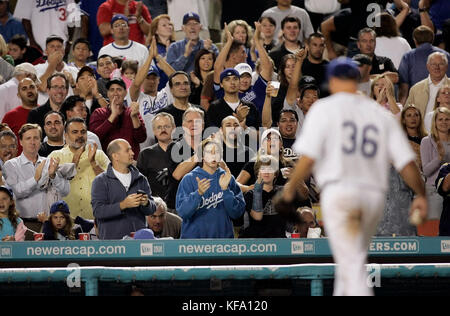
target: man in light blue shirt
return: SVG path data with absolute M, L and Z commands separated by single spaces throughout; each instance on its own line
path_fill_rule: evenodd
M 169 48 L 167 54 L 167 62 L 177 71 L 183 71 L 189 74 L 194 70 L 196 54 L 202 49 L 207 49 L 213 51 L 217 56 L 219 52 L 216 46 L 212 42 L 211 40 L 200 40 L 200 33 L 203 27 L 201 26 L 199 14 L 190 12 L 185 15 L 183 19 L 183 30 L 186 35 L 186 39 L 173 43 Z
M 13 190 L 16 202 L 16 208 L 19 212 L 26 226 L 36 232 L 39 232 L 42 225 L 37 219 L 37 214 L 43 212 L 47 214 L 49 213 L 47 193 L 53 187 L 62 197 L 67 196 L 70 191 L 70 185 L 69 180 L 65 179 L 57 172 L 59 165 L 59 159 L 46 159 L 37 155 L 41 145 L 41 139 L 42 131 L 39 125 L 35 124 L 24 124 L 19 131 L 19 139 L 23 149 L 22 154 L 18 157 L 7 161 L 3 167 L 3 174 L 6 184 Z M 26 240 L 33 240 L 33 234 L 27 233 Z

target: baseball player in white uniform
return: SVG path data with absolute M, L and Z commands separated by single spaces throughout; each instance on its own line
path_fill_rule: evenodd
M 418 213 L 422 219 L 426 219 L 427 205 L 424 183 L 414 162 L 415 156 L 398 122 L 392 115 L 372 100 L 357 93 L 359 73 L 356 63 L 347 58 L 340 58 L 331 62 L 328 68 L 328 75 L 332 96 L 318 101 L 311 109 L 306 117 L 301 136 L 294 145 L 294 149 L 301 157 L 289 182 L 285 187 L 282 198 L 286 203 L 292 201 L 297 184 L 312 172 L 322 190 L 321 203 L 325 227 L 336 266 L 334 295 L 341 296 L 366 296 L 373 295 L 373 290 L 367 285 L 368 274 L 365 267 L 367 260 L 367 250 L 383 211 L 388 185 L 388 172 L 391 162 L 416 194 L 411 209 Z

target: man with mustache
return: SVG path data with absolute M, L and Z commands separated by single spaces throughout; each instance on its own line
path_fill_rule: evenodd
M 44 129 L 47 136 L 47 140 L 42 143 L 39 151 L 39 155 L 43 157 L 49 156 L 51 152 L 62 149 L 64 146 L 64 140 L 63 136 L 64 126 L 64 119 L 61 113 L 54 111 L 50 111 L 45 115 L 44 122 Z
M 152 146 L 145 149 L 139 155 L 137 163 L 137 167 L 141 173 L 147 177 L 154 196 L 165 198 L 168 190 L 168 170 L 170 166 L 170 160 L 167 151 L 169 145 L 172 141 L 172 134 L 175 128 L 175 122 L 173 116 L 167 113 L 159 113 L 152 119 L 151 123 L 157 143 Z
M 9 129 L 0 132 L 0 166 L 3 166 L 5 162 L 17 156 L 17 146 L 18 148 L 17 138 L 13 132 Z
M 6 113 L 3 119 L 2 123 L 7 123 L 16 136 L 18 138 L 18 133 L 20 128 L 27 122 L 28 116 L 31 110 L 37 108 L 38 91 L 37 87 L 35 83 L 32 79 L 26 78 L 19 82 L 18 91 L 18 95 L 22 102 L 22 105 Z M 19 144 L 18 153 L 19 155 L 22 151 L 22 148 Z
M 75 217 L 79 216 L 86 219 L 93 219 L 93 213 L 91 203 L 91 190 L 93 181 L 95 177 L 105 171 L 110 161 L 104 152 L 100 150 L 96 144 L 87 144 L 87 127 L 83 118 L 75 117 L 68 120 L 65 126 L 65 138 L 67 146 L 59 150 L 51 152 L 50 157 L 59 159 L 61 163 L 75 163 L 77 167 L 77 174 L 70 182 L 70 192 L 63 200 L 68 204 L 71 211 L 71 216 Z

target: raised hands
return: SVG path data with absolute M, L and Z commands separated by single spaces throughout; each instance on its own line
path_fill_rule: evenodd
M 198 186 L 198 191 L 201 196 L 203 196 L 206 192 L 211 186 L 211 179 L 205 179 L 207 178 L 200 180 L 197 176 L 196 179 Z
M 228 189 L 231 179 L 232 175 L 230 169 L 225 165 L 226 168 L 225 169 L 226 173 L 221 175 L 220 179 L 219 180 L 219 184 L 222 190 L 224 190 L 224 191 Z

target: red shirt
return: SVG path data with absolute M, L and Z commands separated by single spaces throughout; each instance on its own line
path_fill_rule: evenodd
M 31 110 L 25 108 L 21 106 L 19 106 L 10 111 L 6 113 L 3 119 L 2 123 L 7 123 L 18 139 L 19 139 L 19 137 L 18 133 L 20 129 L 23 125 L 27 123 L 28 116 Z M 19 141 L 18 152 L 18 157 L 22 152 L 22 147 Z
M 112 123 L 108 119 L 111 114 L 111 110 L 108 108 L 99 108 L 94 111 L 90 118 L 90 122 L 89 127 L 91 132 L 95 133 L 99 138 L 104 149 L 106 150 L 110 142 L 116 139 L 123 139 L 128 141 L 131 146 L 134 153 L 134 159 L 137 160 L 140 150 L 140 143 L 146 141 L 147 135 L 144 121 L 139 114 L 139 118 L 141 125 L 138 129 L 134 129 L 131 117 L 131 108 L 126 107 L 121 115 Z
M 103 3 L 100 6 L 97 13 L 97 24 L 98 26 L 104 23 L 110 24 L 112 17 L 117 14 L 123 14 L 124 12 L 125 6 L 120 4 L 115 0 L 108 0 Z M 129 39 L 138 43 L 145 44 L 145 34 L 141 30 L 135 16 L 136 12 L 136 1 L 130 1 L 129 8 L 129 26 L 130 30 Z M 142 17 L 149 23 L 153 22 L 152 21 L 149 11 L 146 5 L 142 5 Z M 110 44 L 114 41 L 112 35 L 110 35 L 104 38 L 103 46 Z

